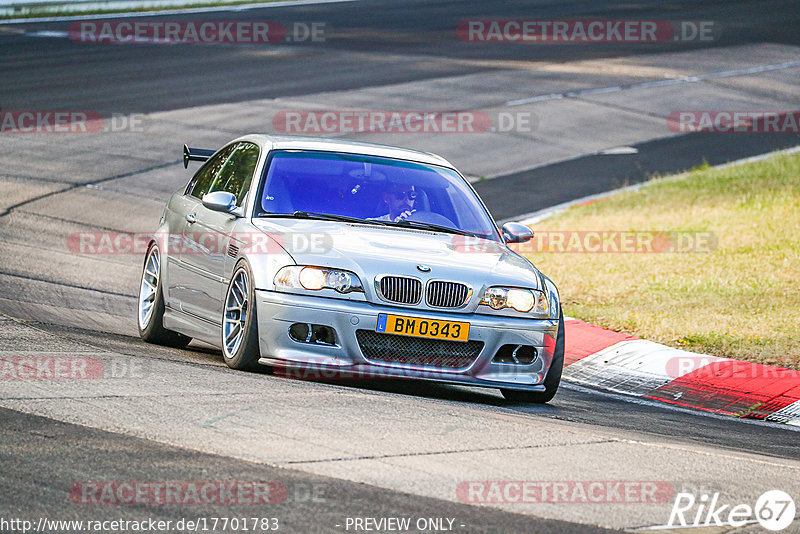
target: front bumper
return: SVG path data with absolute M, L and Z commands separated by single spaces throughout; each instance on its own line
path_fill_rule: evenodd
M 558 327 L 558 320 L 525 319 L 474 314 L 436 312 L 340 299 L 290 294 L 256 289 L 256 297 L 261 363 L 272 365 L 284 370 L 289 377 L 326 379 L 409 378 L 457 384 L 536 391 L 545 391 L 542 383 L 552 362 Z M 356 335 L 357 330 L 375 331 L 378 313 L 392 313 L 430 319 L 465 321 L 471 324 L 469 339 L 483 342 L 483 347 L 472 364 L 462 370 L 415 365 L 411 363 L 387 363 L 368 360 L 360 348 Z M 289 336 L 289 327 L 295 323 L 308 323 L 332 327 L 336 333 L 336 343 L 332 345 L 297 342 Z M 500 347 L 507 344 L 535 346 L 539 357 L 529 365 L 491 362 Z

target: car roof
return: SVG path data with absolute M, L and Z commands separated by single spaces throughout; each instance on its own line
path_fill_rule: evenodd
M 322 151 L 351 153 L 398 159 L 443 166 L 454 168 L 446 159 L 434 154 L 410 149 L 370 143 L 366 143 L 346 140 L 299 136 L 282 136 L 262 134 L 251 134 L 236 140 L 248 140 L 256 143 L 269 150 L 275 149 L 290 150 L 317 150 Z

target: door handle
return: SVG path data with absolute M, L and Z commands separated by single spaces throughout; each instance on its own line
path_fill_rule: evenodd
M 196 215 L 193 213 L 191 213 L 186 215 L 186 221 L 190 224 L 194 224 L 196 221 Z

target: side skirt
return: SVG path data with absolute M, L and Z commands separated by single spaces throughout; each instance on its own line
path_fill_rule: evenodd
M 175 331 L 220 348 L 221 338 L 221 325 L 213 323 L 197 316 L 172 308 L 166 308 L 163 320 L 164 328 Z

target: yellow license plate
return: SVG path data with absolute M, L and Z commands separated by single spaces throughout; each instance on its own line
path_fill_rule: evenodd
M 380 313 L 378 317 L 376 332 L 400 335 L 457 341 L 468 341 L 469 335 L 470 323 L 453 321 L 436 320 Z

